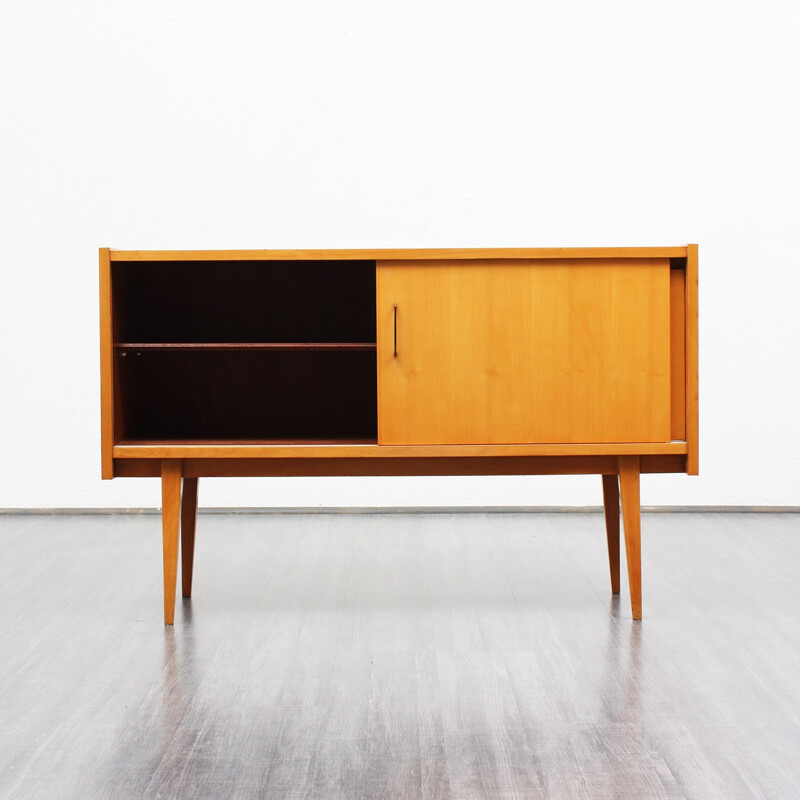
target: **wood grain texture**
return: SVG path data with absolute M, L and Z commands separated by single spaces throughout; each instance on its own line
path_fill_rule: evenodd
M 445 458 L 440 457 L 360 459 L 342 458 L 309 459 L 275 458 L 264 459 L 244 458 L 189 458 L 183 460 L 183 475 L 198 477 L 402 476 L 451 475 L 542 475 L 607 474 L 618 470 L 618 458 L 610 456 L 532 456 Z M 149 458 L 133 459 L 129 458 L 115 461 L 116 474 L 120 477 L 159 477 L 161 473 L 161 459 Z M 645 455 L 639 457 L 641 473 L 685 473 L 685 455 Z
M 670 401 L 671 405 L 670 418 L 671 440 L 686 440 L 686 337 L 685 314 L 685 270 L 673 269 L 670 273 Z
M 689 448 L 687 456 L 687 472 L 691 475 L 699 475 L 699 401 L 698 374 L 699 366 L 698 355 L 699 351 L 698 310 L 698 246 L 694 244 L 687 246 L 686 288 L 686 435 Z
M 640 472 L 638 456 L 622 456 L 619 460 L 619 478 L 625 541 L 627 566 L 632 616 L 634 620 L 642 620 L 641 553 Z
M 163 559 L 164 617 L 165 625 L 172 625 L 174 620 L 181 508 L 181 462 L 177 460 L 163 460 L 162 465 L 162 537 Z
M 112 479 L 114 475 L 113 457 L 112 450 L 114 443 L 114 359 L 113 336 L 111 282 L 109 248 L 100 248 L 99 253 L 100 340 L 100 378 L 101 400 L 101 441 L 102 479 Z
M 619 482 L 617 474 L 604 474 L 602 478 L 603 499 L 611 585 L 613 594 L 619 594 L 620 590 L 620 511 Z
M 165 623 L 174 621 L 178 549 L 182 551 L 182 592 L 191 596 L 199 476 L 472 475 L 603 474 L 612 590 L 619 591 L 619 522 L 609 518 L 618 500 L 609 480 L 620 470 L 633 615 L 641 618 L 641 596 L 638 476 L 640 471 L 680 471 L 692 460 L 692 397 L 697 408 L 690 353 L 696 346 L 696 279 L 695 249 L 681 248 L 323 251 L 100 251 L 103 477 L 161 475 Z M 283 295 L 315 300 L 311 327 L 303 328 L 297 308 L 281 307 Z M 259 303 L 262 295 L 274 300 L 267 314 Z M 177 298 L 192 297 L 174 316 Z M 358 314 L 346 301 L 359 296 Z M 242 296 L 256 304 L 242 311 Z M 688 441 L 671 441 L 684 432 Z
M 520 445 L 412 445 L 408 446 L 355 443 L 321 444 L 313 441 L 307 444 L 291 443 L 222 443 L 137 442 L 116 445 L 112 450 L 116 459 L 147 458 L 315 458 L 418 458 L 534 456 L 583 456 L 631 454 L 636 455 L 656 455 L 685 454 L 688 446 L 683 442 L 652 443 Z
M 588 258 L 658 258 L 687 257 L 687 246 L 671 247 L 601 247 L 569 248 L 468 248 L 362 249 L 236 250 L 110 250 L 111 261 L 148 261 L 281 260 L 387 260 L 516 258 L 537 259 Z
M 198 477 L 184 477 L 182 481 L 181 512 L 180 528 L 181 548 L 182 584 L 182 596 L 186 598 L 191 597 L 192 589 L 196 525 L 198 498 Z
M 377 267 L 378 351 L 378 440 L 381 445 L 544 443 L 668 442 L 670 438 L 669 261 L 665 259 L 595 260 L 563 261 L 421 261 L 398 264 L 380 261 Z M 397 308 L 397 358 L 394 354 L 394 304 Z

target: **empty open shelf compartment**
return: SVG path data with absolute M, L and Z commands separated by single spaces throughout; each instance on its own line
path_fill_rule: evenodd
M 117 262 L 112 269 L 116 405 L 114 441 L 377 441 L 375 285 L 375 262 L 252 261 L 204 262 Z

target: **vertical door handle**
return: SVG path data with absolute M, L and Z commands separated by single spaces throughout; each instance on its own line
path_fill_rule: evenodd
M 394 318 L 394 348 L 393 357 L 396 358 L 398 354 L 397 353 L 397 304 L 394 304 L 393 308 Z

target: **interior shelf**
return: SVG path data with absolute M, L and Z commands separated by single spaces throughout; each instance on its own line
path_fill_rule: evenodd
M 115 349 L 119 352 L 149 350 L 173 351 L 190 350 L 221 351 L 334 351 L 377 351 L 377 344 L 373 342 L 174 342 L 170 343 L 160 342 L 123 342 L 115 344 Z

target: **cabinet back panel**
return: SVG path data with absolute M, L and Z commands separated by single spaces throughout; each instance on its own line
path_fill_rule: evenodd
M 238 351 L 147 351 L 117 355 L 119 384 L 124 420 L 125 440 L 170 440 L 373 439 L 377 436 L 376 381 L 375 353 L 369 351 L 299 352 Z
M 375 262 L 371 261 L 198 261 L 166 262 L 120 262 L 112 264 L 112 280 L 115 338 L 119 342 L 375 342 Z
M 379 444 L 664 442 L 670 440 L 670 278 L 669 259 L 576 259 L 553 261 L 450 261 L 378 262 L 377 297 L 378 334 Z M 397 354 L 394 358 L 394 304 L 397 308 Z

